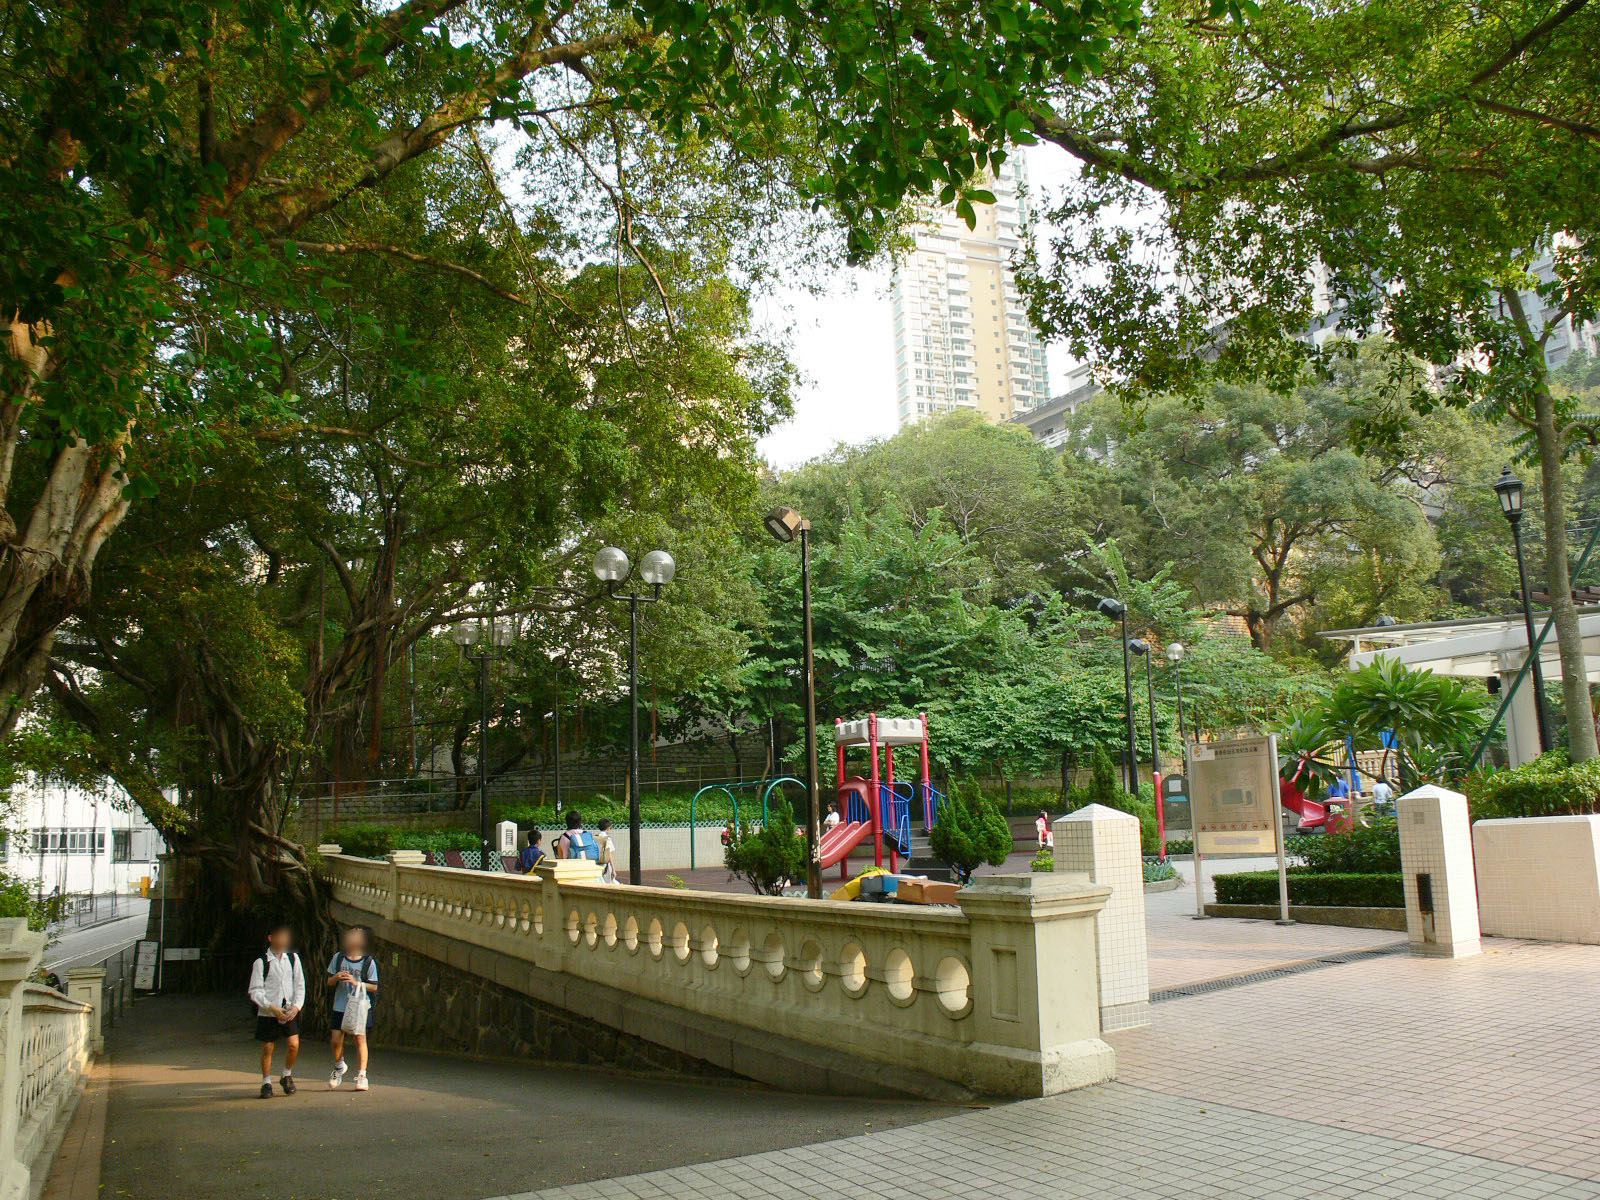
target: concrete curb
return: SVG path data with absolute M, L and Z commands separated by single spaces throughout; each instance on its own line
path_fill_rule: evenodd
M 1289 917 L 1297 922 L 1406 932 L 1406 910 L 1398 908 L 1290 905 Z M 1208 917 L 1227 917 L 1260 920 L 1276 920 L 1279 914 L 1278 905 L 1223 904 L 1207 903 L 1204 911 Z

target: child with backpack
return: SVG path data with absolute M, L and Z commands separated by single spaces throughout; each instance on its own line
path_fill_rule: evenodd
M 615 844 L 610 832 L 612 823 L 608 818 L 598 822 L 596 838 L 598 847 L 598 860 L 602 868 L 602 880 L 607 883 L 615 883 L 617 879 L 615 864 Z
M 372 1008 L 378 987 L 378 970 L 375 958 L 371 955 L 367 929 L 353 925 L 342 933 L 339 950 L 330 961 L 327 970 L 328 983 L 332 989 L 331 1042 L 334 1064 L 329 1080 L 330 1090 L 339 1088 L 347 1069 L 344 1057 L 344 1044 L 347 1034 L 355 1041 L 358 1065 L 354 1088 L 361 1092 L 369 1091 L 368 1074 L 369 1047 L 368 1039 L 373 1023 Z
M 300 958 L 292 949 L 292 930 L 286 922 L 278 922 L 268 930 L 266 950 L 252 964 L 248 994 L 256 1010 L 256 1040 L 262 1044 L 260 1053 L 262 1074 L 260 1098 L 273 1098 L 271 1073 L 276 1044 L 280 1040 L 286 1044 L 285 1063 L 279 1082 L 284 1095 L 293 1095 L 296 1090 L 292 1072 L 299 1050 L 299 1015 L 305 1001 L 305 980 Z
M 594 834 L 584 829 L 582 815 L 578 810 L 570 810 L 566 815 L 566 830 L 557 841 L 558 856 L 566 859 L 585 858 L 598 862 L 600 857 L 599 843 Z

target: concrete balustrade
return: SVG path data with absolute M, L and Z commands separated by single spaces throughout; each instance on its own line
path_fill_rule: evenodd
M 99 1033 L 97 1006 L 69 998 L 43 985 L 27 982 L 41 960 L 46 944 L 45 934 L 28 930 L 25 919 L 0 919 L 0 1200 L 16 1200 L 37 1192 L 35 1176 L 44 1169 L 76 1105 Z
M 1094 919 L 1110 892 L 1083 880 L 1039 875 L 986 877 L 962 892 L 960 908 L 874 905 L 607 885 L 594 881 L 592 863 L 564 861 L 530 879 L 328 855 L 322 869 L 340 915 L 371 914 L 386 942 L 424 946 L 431 956 L 610 1026 L 760 1080 L 794 1082 L 772 1065 L 809 1054 L 836 1076 L 851 1063 L 886 1090 L 924 1091 L 914 1080 L 928 1076 L 983 1094 L 1043 1095 L 1110 1079 L 1114 1054 L 1101 1037 Z

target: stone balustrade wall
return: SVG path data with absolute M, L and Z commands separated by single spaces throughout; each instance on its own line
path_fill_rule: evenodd
M 1114 1054 L 1100 1038 L 1094 919 L 1109 891 L 1076 879 L 1038 875 L 985 877 L 962 893 L 961 908 L 872 905 L 607 885 L 582 879 L 588 863 L 562 863 L 533 879 L 328 856 L 323 870 L 341 917 L 370 917 L 384 943 L 425 954 L 444 970 L 465 971 L 585 1019 L 759 1080 L 824 1089 L 1038 1095 L 1101 1081 L 1113 1074 Z

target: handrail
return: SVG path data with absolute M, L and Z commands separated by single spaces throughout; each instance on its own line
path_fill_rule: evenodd
M 1554 625 L 1554 617 L 1551 613 L 1529 648 L 1522 665 L 1508 688 L 1504 689 L 1500 705 L 1478 742 L 1467 764 L 1467 770 L 1477 768 L 1490 741 L 1512 703 L 1524 679 L 1528 676 L 1544 642 Z M 1600 522 L 1591 532 L 1583 551 L 1569 575 L 1570 582 L 1576 584 L 1589 560 L 1600 536 Z M 1543 698 L 1535 698 L 1537 703 Z

